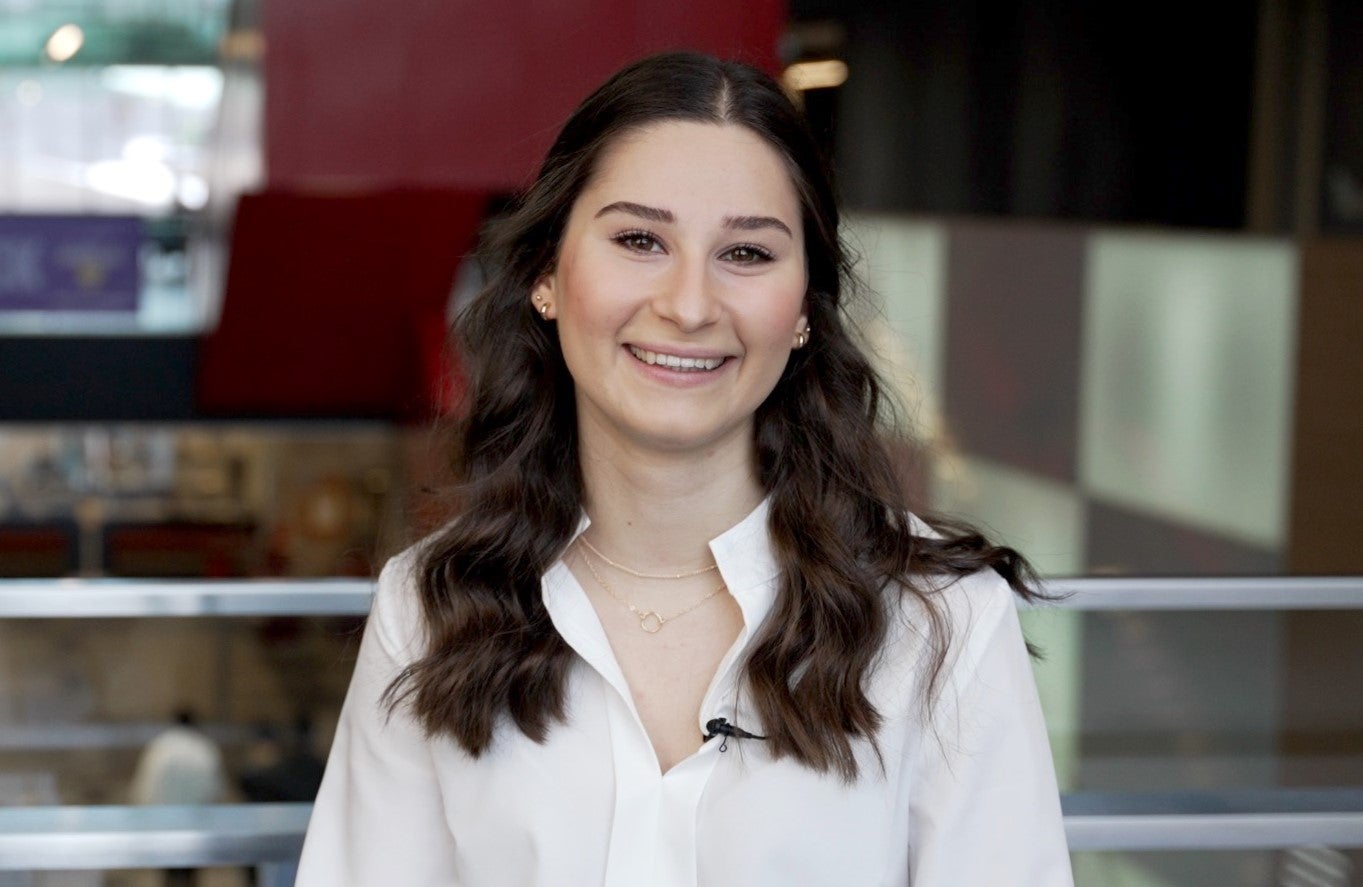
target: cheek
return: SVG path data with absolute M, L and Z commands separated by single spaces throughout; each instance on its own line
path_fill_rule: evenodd
M 774 347 L 788 347 L 804 312 L 806 284 L 802 276 L 742 294 L 739 303 L 744 305 L 745 322 L 751 334 Z
M 562 318 L 570 326 L 585 332 L 601 332 L 615 330 L 628 319 L 630 311 L 629 294 L 638 289 L 607 265 L 586 263 L 575 263 L 560 267 L 563 290 L 560 295 Z

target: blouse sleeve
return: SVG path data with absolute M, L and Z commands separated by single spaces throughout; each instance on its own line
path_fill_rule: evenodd
M 389 561 L 382 572 L 321 785 L 309 823 L 296 882 L 297 887 L 422 887 L 454 884 L 454 840 L 447 827 L 428 739 L 403 704 L 390 713 L 379 697 L 404 666 L 419 656 L 421 635 L 409 553 Z
M 912 887 L 994 887 L 1009 883 L 1034 887 L 1073 887 L 1053 764 L 1034 680 L 1011 590 L 992 572 L 965 579 L 950 609 L 960 647 L 952 651 L 934 718 L 935 727 L 919 744 L 910 801 L 910 866 Z

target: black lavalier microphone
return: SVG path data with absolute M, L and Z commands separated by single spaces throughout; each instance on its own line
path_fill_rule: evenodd
M 707 732 L 703 738 L 706 742 L 721 734 L 724 738 L 719 747 L 720 752 L 726 752 L 729 738 L 766 740 L 766 737 L 754 734 L 734 725 L 728 723 L 727 719 L 722 717 L 709 720 L 706 724 Z

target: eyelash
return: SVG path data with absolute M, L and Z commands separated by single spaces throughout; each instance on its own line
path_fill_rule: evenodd
M 634 229 L 621 232 L 612 237 L 612 241 L 627 249 L 637 252 L 652 252 L 652 249 L 641 248 L 636 242 L 640 240 L 647 240 L 651 246 L 660 244 L 658 240 L 651 232 L 638 229 Z M 770 251 L 760 245 L 752 243 L 740 243 L 732 246 L 724 253 L 728 255 L 741 250 L 751 253 L 753 258 L 738 264 L 754 264 L 772 261 L 774 257 Z
M 643 249 L 631 241 L 646 240 L 652 245 L 658 245 L 658 239 L 648 231 L 633 229 L 621 232 L 612 237 L 613 242 L 633 251 L 640 252 L 651 252 L 651 249 Z
M 770 251 L 759 245 L 750 243 L 741 243 L 735 245 L 726 252 L 731 253 L 741 250 L 745 250 L 753 254 L 754 258 L 749 262 L 743 264 L 767 262 L 771 261 L 775 258 Z

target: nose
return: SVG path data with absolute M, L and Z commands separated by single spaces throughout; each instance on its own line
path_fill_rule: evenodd
M 698 330 L 719 320 L 722 308 L 719 292 L 719 282 L 715 280 L 702 256 L 693 258 L 677 258 L 667 275 L 660 279 L 652 300 L 653 309 L 662 318 L 669 321 L 685 332 Z

